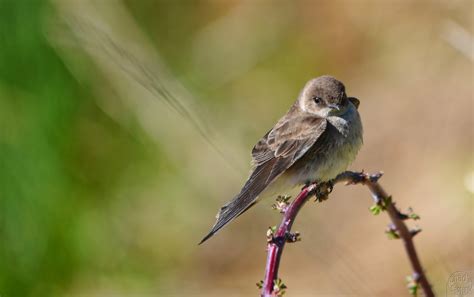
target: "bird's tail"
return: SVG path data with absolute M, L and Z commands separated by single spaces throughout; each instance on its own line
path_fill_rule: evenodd
M 272 176 L 273 160 L 272 160 L 262 165 L 257 167 L 252 173 L 239 194 L 232 200 L 223 206 L 216 217 L 217 221 L 208 234 L 203 238 L 199 244 L 201 244 L 211 237 L 231 221 L 247 210 L 256 203 L 258 197 L 263 191 L 273 180 Z

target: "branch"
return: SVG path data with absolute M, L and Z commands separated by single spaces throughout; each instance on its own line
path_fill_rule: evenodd
M 278 229 L 274 234 L 274 228 L 270 228 L 267 234 L 268 241 L 267 250 L 268 254 L 267 255 L 266 274 L 263 283 L 262 296 L 274 296 L 282 293 L 282 292 L 286 287 L 278 278 L 278 270 L 281 256 L 284 246 L 287 241 L 297 241 L 297 235 L 290 233 L 291 227 L 299 211 L 304 204 L 314 193 L 313 191 L 317 188 L 316 184 L 310 184 L 302 189 L 298 196 L 293 200 L 289 206 L 285 207 L 285 205 L 280 205 L 280 211 L 283 212 L 283 219 Z
M 388 232 L 395 238 L 401 238 L 404 243 L 405 249 L 412 267 L 413 275 L 409 278 L 410 282 L 409 287 L 410 293 L 416 296 L 418 287 L 421 286 L 427 297 L 433 297 L 434 294 L 422 267 L 419 259 L 412 239 L 420 230 L 410 231 L 403 221 L 410 218 L 416 219 L 419 217 L 414 214 L 410 215 L 403 214 L 396 208 L 394 203 L 391 198 L 380 185 L 378 181 L 382 175 L 382 173 L 371 175 L 361 172 L 353 172 L 347 171 L 337 176 L 333 181 L 325 183 L 306 185 L 294 200 L 288 205 L 288 197 L 280 197 L 275 207 L 283 213 L 283 219 L 278 229 L 271 227 L 267 233 L 268 238 L 266 271 L 264 280 L 259 284 L 262 288 L 262 297 L 280 296 L 283 294 L 286 287 L 278 277 L 278 271 L 281 257 L 285 243 L 299 240 L 298 233 L 295 234 L 291 233 L 291 228 L 296 216 L 301 208 L 308 199 L 315 195 L 317 200 L 321 201 L 326 200 L 328 195 L 332 189 L 332 185 L 343 182 L 347 184 L 361 184 L 367 186 L 375 202 L 375 206 L 371 207 L 371 210 L 375 215 L 382 211 L 386 211 L 391 219 L 392 224 Z

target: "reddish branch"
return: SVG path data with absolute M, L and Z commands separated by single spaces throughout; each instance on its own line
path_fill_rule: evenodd
M 342 182 L 346 182 L 346 184 L 361 184 L 367 186 L 372 195 L 377 206 L 382 210 L 387 212 L 393 224 L 391 231 L 395 233 L 396 237 L 403 240 L 404 246 L 412 267 L 413 273 L 412 280 L 416 287 L 411 292 L 416 294 L 416 289 L 418 285 L 423 289 L 425 296 L 430 297 L 435 296 L 425 274 L 419 259 L 412 239 L 417 232 L 410 231 L 404 222 L 409 216 L 402 213 L 396 208 L 390 197 L 379 184 L 378 180 L 382 175 L 381 173 L 370 175 L 364 173 L 360 173 L 347 171 L 341 174 L 329 183 L 319 184 L 311 184 L 303 188 L 297 197 L 288 205 L 282 210 L 283 214 L 283 219 L 278 229 L 270 234 L 267 249 L 267 259 L 265 276 L 262 286 L 262 292 L 261 297 L 280 296 L 285 287 L 278 278 L 278 270 L 283 249 L 286 242 L 292 242 L 297 239 L 297 235 L 291 233 L 291 227 L 299 211 L 306 201 L 314 195 L 320 200 L 326 199 L 333 185 Z
M 281 255 L 286 242 L 296 240 L 296 236 L 290 233 L 291 228 L 297 214 L 306 201 L 314 194 L 314 190 L 318 187 L 314 184 L 304 187 L 299 194 L 284 211 L 282 222 L 274 234 L 271 234 L 267 248 L 267 258 L 265 278 L 264 277 L 262 292 L 262 296 L 273 296 L 274 291 L 280 291 L 277 283 L 278 279 L 278 271 Z

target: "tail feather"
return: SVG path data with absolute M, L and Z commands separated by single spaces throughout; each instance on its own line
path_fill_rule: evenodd
M 208 234 L 203 238 L 199 244 L 201 244 L 211 237 L 231 221 L 243 213 L 256 203 L 257 198 L 272 181 L 275 178 L 271 178 L 272 169 L 276 159 L 274 159 L 259 166 L 254 170 L 239 194 L 231 201 L 221 208 L 217 216 L 217 221 Z

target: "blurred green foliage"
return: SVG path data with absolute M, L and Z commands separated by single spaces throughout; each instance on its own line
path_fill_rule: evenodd
M 113 121 L 98 108 L 86 85 L 80 85 L 45 38 L 43 19 L 53 8 L 45 1 L 0 1 L 0 165 L 0 296 L 43 296 L 44 292 L 49 292 L 48 297 L 58 294 L 74 277 L 77 272 L 90 266 L 99 265 L 120 273 L 120 267 L 106 267 L 111 257 L 117 256 L 109 252 L 118 246 L 112 219 L 103 213 L 112 197 L 111 192 L 123 169 L 141 162 L 160 162 L 151 158 L 140 141 Z M 124 263 L 128 268 L 134 263 Z

